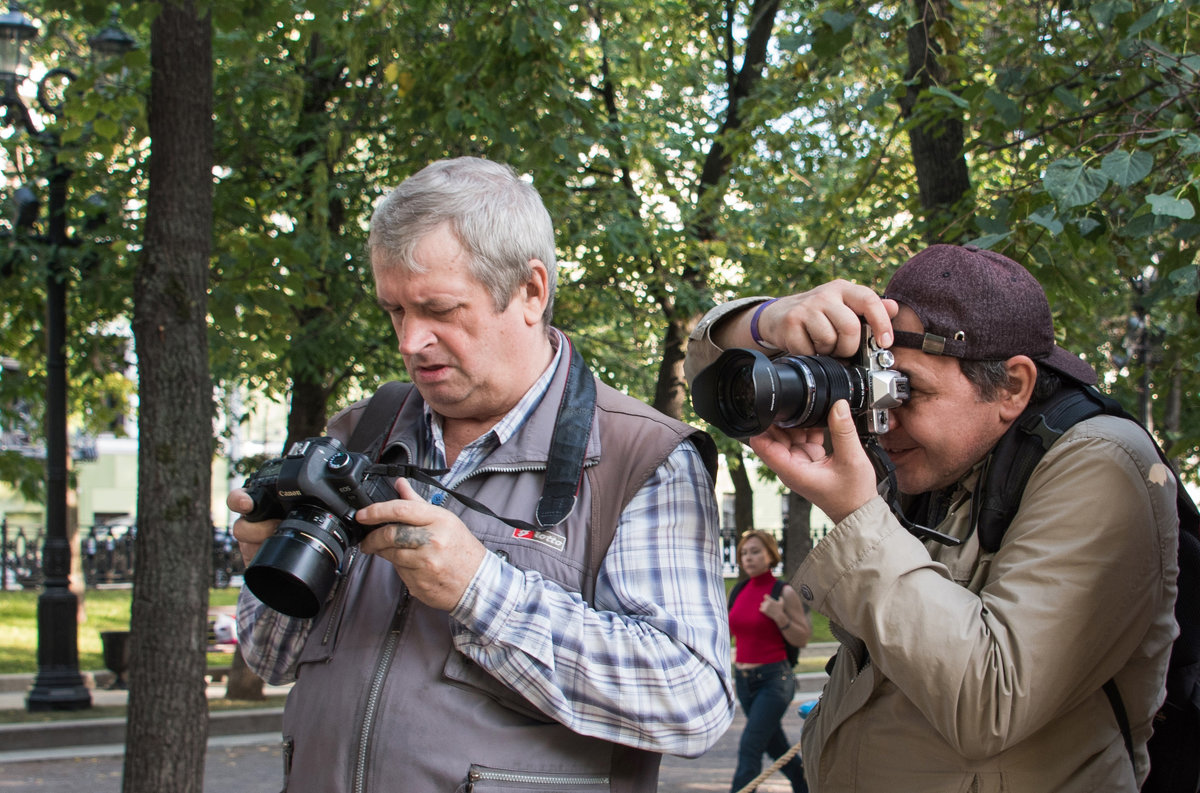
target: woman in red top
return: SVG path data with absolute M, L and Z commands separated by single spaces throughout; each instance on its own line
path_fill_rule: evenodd
M 771 571 L 782 560 L 774 536 L 759 530 L 752 530 L 743 534 L 737 545 L 738 564 L 748 578 L 729 607 L 731 633 L 735 640 L 735 679 L 737 695 L 747 721 L 739 743 L 738 762 L 731 789 L 736 793 L 760 774 L 764 752 L 776 760 L 792 747 L 781 725 L 781 719 L 791 704 L 795 693 L 795 676 L 787 657 L 787 643 L 802 648 L 811 637 L 811 623 L 797 593 L 790 585 L 783 584 L 779 598 L 772 595 L 777 580 Z M 797 754 L 780 769 L 790 781 L 794 793 L 807 793 L 801 759 Z

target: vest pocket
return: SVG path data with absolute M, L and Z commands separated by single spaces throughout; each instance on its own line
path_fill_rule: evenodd
M 467 779 L 457 793 L 490 793 L 494 791 L 508 793 L 544 793 L 548 791 L 576 791 L 580 793 L 607 793 L 610 789 L 611 779 L 605 775 L 544 772 L 498 769 L 473 764 L 468 773 Z
M 443 668 L 443 674 L 447 682 L 458 687 L 483 694 L 507 709 L 540 723 L 550 724 L 555 721 L 543 713 L 522 696 L 518 694 L 472 661 L 459 651 L 452 649 Z

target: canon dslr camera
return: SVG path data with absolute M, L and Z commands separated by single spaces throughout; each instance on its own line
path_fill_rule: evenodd
M 285 456 L 268 461 L 242 485 L 254 501 L 254 508 L 243 517 L 251 521 L 283 518 L 275 533 L 264 543 L 244 573 L 244 581 L 254 595 L 271 608 L 292 617 L 310 618 L 316 615 L 333 586 L 346 553 L 376 527 L 356 522 L 356 511 L 367 505 L 399 498 L 390 479 L 367 472 L 371 462 L 366 455 L 350 452 L 335 438 L 317 437 L 295 443 Z
M 730 437 L 741 440 L 762 433 L 773 423 L 782 427 L 825 427 L 830 407 L 839 399 L 847 399 L 861 434 L 882 434 L 888 431 L 888 410 L 899 406 L 909 395 L 908 378 L 893 369 L 894 358 L 891 352 L 876 345 L 868 325 L 864 324 L 858 357 L 851 362 L 828 356 L 787 355 L 772 359 L 755 350 L 731 348 L 697 375 L 692 385 L 692 401 L 696 413 Z

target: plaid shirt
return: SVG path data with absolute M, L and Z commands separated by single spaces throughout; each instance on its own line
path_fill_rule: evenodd
M 612 545 L 598 573 L 593 606 L 532 570 L 522 570 L 488 553 L 457 606 L 450 612 L 455 647 L 566 726 L 579 733 L 652 751 L 689 756 L 701 755 L 724 733 L 732 719 L 729 637 L 720 564 L 715 501 L 701 457 L 689 441 L 676 448 L 623 510 Z M 270 611 L 243 587 L 239 608 L 239 638 L 243 655 L 257 673 L 272 684 L 289 680 L 311 624 Z M 537 407 L 560 363 L 561 341 L 554 362 L 520 402 L 491 430 L 464 449 L 441 482 L 451 488 L 515 433 Z M 426 409 L 430 459 L 420 462 L 427 467 L 445 467 L 439 419 Z M 439 504 L 443 495 L 437 490 L 425 496 Z

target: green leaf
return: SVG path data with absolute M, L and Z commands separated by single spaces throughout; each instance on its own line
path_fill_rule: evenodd
M 1156 5 L 1149 11 L 1144 14 L 1131 25 L 1128 31 L 1128 36 L 1135 36 L 1151 26 L 1170 11 L 1170 5 L 1166 3 L 1162 3 Z
M 1016 102 L 1006 95 L 994 89 L 990 89 L 984 93 L 985 98 L 995 109 L 1003 122 L 1010 127 L 1020 123 L 1020 107 Z
M 1102 223 L 1098 220 L 1089 216 L 1085 216 L 1077 219 L 1074 223 L 1081 236 L 1086 237 L 1101 227 Z
M 1100 197 L 1108 183 L 1108 177 L 1101 171 L 1085 167 L 1081 161 L 1075 158 L 1064 158 L 1050 164 L 1043 178 L 1044 187 L 1061 207 L 1068 208 L 1090 204 Z
M 961 97 L 950 91 L 939 86 L 933 86 L 928 89 L 929 93 L 938 96 L 949 99 L 958 106 L 965 109 L 969 107 L 969 103 Z
M 1102 27 L 1110 27 L 1118 15 L 1132 11 L 1133 5 L 1127 0 L 1109 0 L 1105 2 L 1092 3 L 1089 7 L 1089 12 L 1095 22 Z
M 1080 100 L 1064 86 L 1056 86 L 1053 91 L 1053 95 L 1069 109 L 1075 112 L 1079 112 L 1083 110 L 1084 106 Z
M 93 131 L 106 140 L 115 140 L 120 134 L 120 127 L 112 119 L 106 118 L 97 118 L 93 123 Z
M 968 241 L 964 244 L 984 249 L 988 249 L 1010 236 L 1012 231 L 1000 234 L 986 234 Z
M 1146 151 L 1127 152 L 1123 150 L 1116 150 L 1107 155 L 1102 159 L 1101 169 L 1106 176 L 1121 187 L 1126 188 L 1142 180 L 1151 172 L 1154 162 L 1153 156 Z
M 1173 217 L 1188 220 L 1195 217 L 1195 207 L 1190 201 L 1184 198 L 1178 198 L 1170 194 L 1149 194 L 1146 199 L 1155 215 Z
M 1188 156 L 1200 153 L 1200 137 L 1194 133 L 1188 133 L 1182 140 L 1180 144 L 1180 155 Z
M 1153 144 L 1169 138 L 1174 137 L 1178 134 L 1177 130 L 1171 129 L 1166 129 L 1147 137 L 1139 138 L 1139 144 L 1144 146 Z
M 1049 206 L 1045 206 L 1036 210 L 1029 215 L 1029 220 L 1040 226 L 1050 232 L 1052 236 L 1056 236 L 1063 231 L 1064 227 L 1063 223 L 1056 218 L 1056 213 L 1053 207 Z
M 834 11 L 826 11 L 822 16 L 822 20 L 833 29 L 834 32 L 840 32 L 854 23 L 856 17 L 852 14 L 845 14 Z

